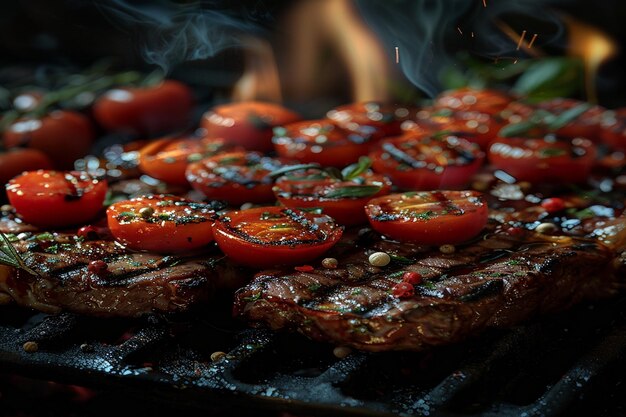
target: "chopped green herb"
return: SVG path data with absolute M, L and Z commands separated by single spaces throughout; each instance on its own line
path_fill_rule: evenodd
M 562 149 L 558 148 L 544 148 L 538 151 L 539 157 L 546 158 L 560 156 L 565 155 L 566 151 Z
M 261 293 L 259 292 L 248 297 L 244 297 L 244 300 L 250 302 L 259 300 L 261 297 Z
M 54 238 L 53 234 L 49 233 L 50 232 L 46 232 L 34 236 L 36 240 L 43 241 L 53 240 Z
M 46 248 L 45 247 L 45 252 L 53 254 L 57 254 L 59 250 L 59 246 L 55 244 L 56 245 L 52 245 Z
M 311 292 L 315 292 L 319 290 L 319 289 L 323 286 L 317 283 L 316 284 L 312 284 L 307 287 L 307 289 Z
M 397 262 L 403 264 L 412 264 L 414 261 L 411 259 L 399 255 L 389 254 L 390 257 L 393 262 Z

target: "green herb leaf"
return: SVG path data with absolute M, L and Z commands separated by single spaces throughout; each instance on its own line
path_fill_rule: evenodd
M 500 129 L 499 134 L 500 137 L 513 137 L 522 136 L 529 132 L 532 129 L 540 125 L 536 122 L 530 121 L 524 121 L 517 123 L 509 124 Z
M 334 189 L 323 196 L 325 198 L 359 198 L 371 196 L 377 193 L 382 188 L 379 186 L 362 185 L 364 186 L 347 186 Z
M 558 148 L 544 148 L 538 151 L 539 156 L 543 158 L 547 158 L 565 155 L 566 151 L 562 149 Z
M 371 166 L 371 161 L 369 157 L 362 156 L 357 163 L 348 166 L 344 168 L 341 172 L 343 179 L 347 181 L 354 179 L 362 174 L 368 170 Z
M 592 107 L 590 103 L 581 103 L 581 104 L 565 111 L 559 115 L 554 117 L 554 120 L 547 126 L 551 130 L 557 130 L 563 127 L 588 110 Z
M 393 262 L 395 262 L 403 264 L 412 264 L 415 262 L 414 261 L 410 259 L 403 256 L 391 254 L 389 254 L 390 257 Z
M 318 164 L 299 164 L 295 165 L 290 165 L 271 172 L 267 176 L 270 178 L 276 178 L 290 172 L 311 169 L 316 169 L 321 171 L 325 170 Z
M 38 273 L 26 265 L 25 261 L 13 246 L 10 241 L 4 233 L 0 233 L 0 264 L 6 265 L 23 270 L 30 274 L 37 276 L 40 274 Z

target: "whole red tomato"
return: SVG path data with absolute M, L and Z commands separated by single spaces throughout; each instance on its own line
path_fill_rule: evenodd
M 247 150 L 267 152 L 273 150 L 272 139 L 274 127 L 292 123 L 301 119 L 299 115 L 279 105 L 261 102 L 241 102 L 216 106 L 202 116 L 201 127 L 206 129 L 206 135 L 211 138 L 224 138 L 227 144 L 240 146 Z
M 88 118 L 80 113 L 74 111 L 56 110 L 41 118 L 29 118 L 21 119 L 10 125 L 4 134 L 4 146 L 8 148 L 19 147 L 25 147 L 39 150 L 48 156 L 56 169 L 72 169 L 75 160 L 84 156 L 90 151 L 94 138 L 94 133 L 92 124 Z
M 11 179 L 25 171 L 32 171 L 40 169 L 51 169 L 53 165 L 49 157 L 40 151 L 35 149 L 21 148 L 14 148 L 0 154 L 0 183 L 4 185 Z
M 191 90 L 185 85 L 175 80 L 166 80 L 157 85 L 146 87 L 127 87 L 110 90 L 101 97 L 97 99 L 93 107 L 93 114 L 98 123 L 107 130 L 135 134 L 146 134 L 151 135 L 159 133 L 165 133 L 186 127 L 191 118 L 193 100 Z

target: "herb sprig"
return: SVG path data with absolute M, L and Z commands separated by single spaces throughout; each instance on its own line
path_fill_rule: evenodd
M 30 274 L 38 276 L 40 274 L 29 267 L 28 267 L 22 257 L 13 246 L 9 238 L 4 233 L 0 233 L 0 264 L 7 265 L 16 268 L 21 269 Z

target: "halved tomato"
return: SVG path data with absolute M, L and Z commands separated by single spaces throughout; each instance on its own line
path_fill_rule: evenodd
M 143 147 L 139 152 L 139 167 L 142 172 L 155 178 L 170 184 L 185 186 L 189 185 L 185 176 L 185 171 L 189 163 L 200 160 L 208 156 L 213 155 L 225 148 L 224 140 L 218 139 L 213 139 L 184 137 L 182 138 L 164 138 L 151 142 Z
M 48 156 L 40 151 L 35 149 L 21 148 L 14 148 L 0 153 L 0 184 L 6 184 L 9 180 L 25 171 L 29 171 L 41 169 L 52 169 L 52 162 Z
M 457 111 L 476 111 L 490 114 L 494 114 L 504 109 L 513 101 L 512 97 L 505 93 L 497 90 L 484 89 L 480 90 L 469 88 L 461 88 L 461 89 L 446 91 L 439 95 L 435 100 L 434 106 L 437 108 L 448 108 Z
M 574 138 L 578 137 L 588 139 L 597 143 L 600 139 L 600 125 L 605 109 L 596 105 L 591 107 L 555 131 L 557 135 L 569 138 Z M 571 109 L 585 104 L 585 102 L 573 99 L 558 98 L 547 101 L 538 104 L 538 108 L 548 111 L 556 116 L 558 116 Z
M 484 159 L 484 154 L 478 146 L 456 136 L 446 134 L 439 136 L 407 136 L 393 140 L 384 141 L 378 149 L 370 154 L 374 171 L 389 176 L 393 184 L 403 189 L 416 190 L 430 190 L 444 188 L 463 188 L 480 167 Z
M 40 170 L 27 172 L 10 180 L 7 186 L 7 195 L 10 203 L 21 217 L 27 222 L 40 227 L 64 227 L 82 224 L 94 218 L 101 211 L 108 187 L 106 181 L 97 179 L 85 172 L 77 171 L 66 172 Z
M 301 119 L 298 114 L 279 105 L 265 102 L 243 102 L 220 105 L 213 108 L 203 115 L 200 126 L 205 129 L 208 137 L 225 139 L 228 144 L 242 147 L 248 150 L 253 150 L 267 152 L 272 150 L 272 131 L 274 127 L 292 123 Z
M 363 136 L 368 137 L 375 141 L 386 137 L 398 135 L 402 133 L 401 124 L 411 116 L 411 110 L 405 107 L 401 106 L 376 102 L 364 102 L 345 105 L 331 110 L 327 113 L 327 117 L 335 122 L 343 128 L 357 133 Z
M 119 202 L 112 205 L 107 209 L 107 221 L 111 232 L 115 239 L 132 249 L 162 253 L 176 253 L 201 248 L 213 241 L 212 224 L 216 217 L 215 210 L 222 207 L 215 204 L 208 204 L 189 201 L 176 196 L 157 195 L 159 196 L 145 196 Z
M 608 111 L 603 115 L 600 128 L 601 128 L 600 135 L 603 142 L 613 150 L 622 151 L 626 151 L 626 108 L 622 108 L 614 111 Z
M 323 213 L 333 217 L 339 224 L 348 225 L 355 225 L 368 222 L 362 207 L 373 197 L 384 195 L 388 193 L 391 187 L 391 182 L 384 176 L 375 174 L 370 171 L 365 171 L 353 177 L 340 179 L 332 177 L 319 170 L 311 169 L 309 170 L 290 173 L 277 179 L 276 184 L 273 190 L 276 197 L 284 206 L 295 208 L 310 208 L 317 207 L 322 209 Z
M 255 203 L 273 202 L 274 198 L 272 190 L 272 180 L 268 174 L 289 164 L 290 162 L 281 158 L 270 158 L 256 152 L 237 151 L 223 153 L 207 158 L 201 161 L 190 164 L 186 170 L 187 179 L 193 188 L 199 191 L 211 199 L 224 200 L 233 205 L 239 205 L 246 202 Z
M 365 208 L 372 228 L 382 234 L 396 240 L 430 245 L 457 244 L 468 240 L 478 235 L 485 226 L 488 219 L 488 207 L 481 193 L 474 191 L 430 191 L 426 192 L 410 192 L 402 194 L 395 194 L 372 199 Z
M 535 183 L 546 182 L 550 183 L 571 182 L 585 182 L 588 178 L 595 160 L 597 152 L 595 147 L 591 141 L 582 138 L 568 139 L 560 139 L 553 136 L 548 136 L 544 138 L 539 139 L 513 138 L 502 138 L 493 142 L 490 148 L 488 158 L 495 167 L 506 172 L 519 181 L 526 181 Z
M 318 163 L 325 166 L 342 167 L 357 161 L 359 157 L 368 154 L 368 143 L 372 137 L 362 135 L 343 128 L 330 119 L 321 119 L 294 123 L 275 129 L 273 141 L 276 151 L 280 155 L 287 158 L 292 158 L 305 163 Z
M 217 220 L 214 229 L 215 240 L 222 251 L 235 262 L 252 267 L 259 268 L 276 267 L 282 265 L 301 264 L 315 259 L 331 248 L 341 237 L 344 228 L 337 225 L 331 217 L 288 208 L 274 207 L 263 207 L 228 213 Z

